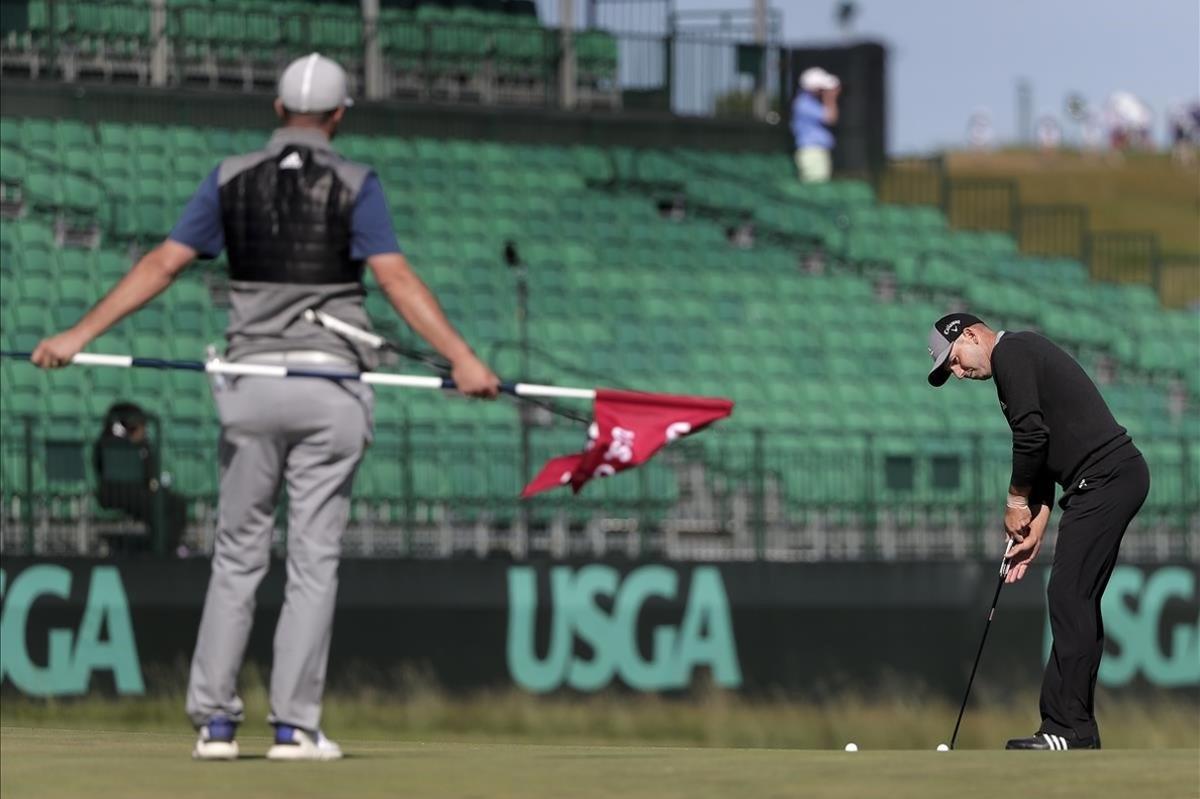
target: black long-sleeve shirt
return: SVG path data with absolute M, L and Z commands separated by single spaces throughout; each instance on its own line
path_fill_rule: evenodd
M 1032 332 L 1005 332 L 995 345 L 991 358 L 994 379 L 1001 407 L 1013 433 L 1013 461 L 1011 485 L 1016 488 L 1036 486 L 1040 475 L 1048 475 L 1069 492 L 1086 472 L 1133 457 L 1138 453 L 1126 430 L 1118 424 L 1095 385 L 1080 366 L 1064 351 L 1044 337 Z

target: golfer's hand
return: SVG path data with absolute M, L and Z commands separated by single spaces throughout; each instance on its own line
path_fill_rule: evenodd
M 451 375 L 461 393 L 468 396 L 487 399 L 494 399 L 499 393 L 500 380 L 485 364 L 473 355 L 454 364 Z
M 1004 519 L 1004 528 L 1009 537 L 1019 543 L 1023 541 L 1027 534 L 1029 525 L 1032 520 L 1032 513 L 1028 507 L 1015 508 L 1007 507 Z
M 73 357 L 82 350 L 87 343 L 87 339 L 73 330 L 69 330 L 41 341 L 34 350 L 30 358 L 31 362 L 42 368 L 58 368 L 69 365 Z
M 1013 545 L 1009 553 L 1009 569 L 1004 582 L 1010 584 L 1020 580 L 1025 576 L 1028 566 L 1037 556 L 1040 551 L 1044 535 L 1044 526 L 1035 525 L 1026 531 L 1027 533 L 1022 541 Z

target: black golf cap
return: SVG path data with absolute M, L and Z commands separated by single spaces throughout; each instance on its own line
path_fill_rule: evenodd
M 945 315 L 935 322 L 929 335 L 928 348 L 933 364 L 928 376 L 930 386 L 939 387 L 945 383 L 950 375 L 946 365 L 953 344 L 967 327 L 984 322 L 977 317 L 967 312 L 959 312 Z

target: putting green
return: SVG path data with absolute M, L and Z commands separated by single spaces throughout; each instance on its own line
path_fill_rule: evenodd
M 230 795 L 259 799 L 311 797 L 424 797 L 464 797 L 530 799 L 606 797 L 704 799 L 708 797 L 917 797 L 921 799 L 1031 796 L 1048 797 L 1195 797 L 1200 787 L 1197 750 L 1114 750 L 1072 753 L 885 751 L 852 753 L 804 750 L 394 742 L 375 740 L 342 740 L 348 758 L 334 763 L 281 764 L 265 761 L 266 737 L 242 737 L 243 758 L 235 763 L 198 763 L 190 760 L 190 734 L 108 732 L 4 726 L 0 730 L 0 789 L 5 799 L 83 797 L 90 799 L 183 799 Z

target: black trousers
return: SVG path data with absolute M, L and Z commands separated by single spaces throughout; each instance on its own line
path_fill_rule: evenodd
M 1140 454 L 1113 466 L 1107 473 L 1084 476 L 1084 487 L 1073 486 L 1075 492 L 1066 498 L 1066 508 L 1060 524 L 1047 595 L 1053 645 L 1046 667 L 1041 694 L 1041 730 L 1072 739 L 1099 739 L 1094 710 L 1095 687 L 1104 645 L 1101 599 L 1116 563 L 1120 544 L 1128 526 L 1146 499 L 1150 483 L 1149 468 Z
M 98 499 L 100 506 L 107 509 L 124 511 L 136 520 L 146 523 L 148 535 L 114 537 L 109 540 L 111 551 L 125 553 L 152 552 L 158 536 L 164 536 L 166 554 L 172 554 L 179 544 L 187 525 L 187 502 L 184 497 L 168 489 L 159 487 L 158 492 L 163 505 L 163 530 L 158 530 L 153 505 L 155 492 L 143 485 L 102 481 L 98 489 Z

